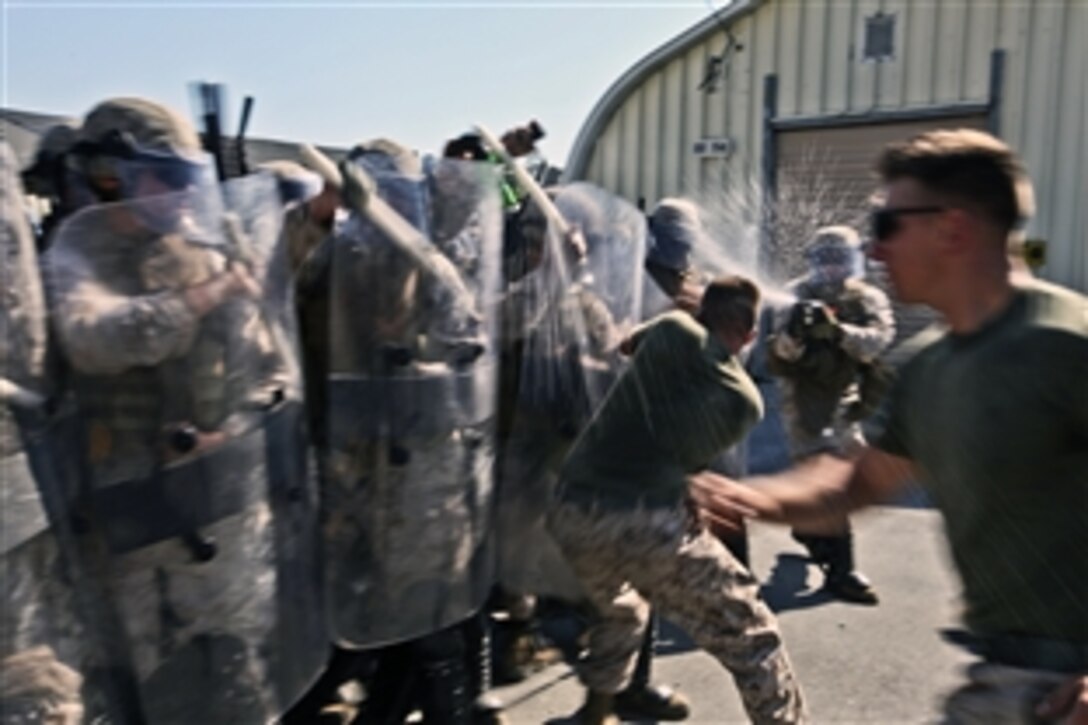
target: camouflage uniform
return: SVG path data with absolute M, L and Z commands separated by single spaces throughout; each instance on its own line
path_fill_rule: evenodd
M 755 722 L 797 722 L 804 718 L 803 701 L 772 614 L 759 599 L 757 582 L 720 542 L 692 519 L 685 506 L 686 475 L 706 467 L 714 456 L 742 436 L 762 415 L 762 398 L 734 356 L 687 313 L 677 311 L 660 316 L 634 332 L 635 357 L 563 466 L 559 505 L 549 514 L 548 525 L 600 616 L 590 629 L 590 647 L 578 673 L 592 693 L 618 693 L 630 680 L 646 626 L 650 603 L 680 625 L 731 672 L 750 716 Z
M 862 443 L 860 421 L 875 410 L 890 381 L 889 373 L 878 359 L 894 338 L 895 324 L 890 301 L 881 290 L 858 279 L 847 279 L 838 290 L 803 279 L 790 285 L 787 290 L 800 300 L 818 300 L 833 309 L 842 331 L 841 341 L 805 341 L 802 346 L 785 334 L 787 311 L 779 315 L 770 361 L 771 368 L 781 379 L 782 409 L 787 425 L 792 457 L 799 460 L 821 451 L 848 453 Z
M 895 337 L 895 322 L 891 305 L 885 292 L 857 278 L 860 264 L 860 241 L 854 229 L 839 226 L 819 229 L 806 252 L 813 271 L 787 287 L 800 303 L 778 311 L 769 345 L 768 368 L 779 378 L 782 410 L 792 457 L 797 460 L 823 452 L 847 456 L 858 450 L 864 442 L 861 421 L 874 411 L 891 383 L 892 372 L 879 358 Z M 809 549 L 813 561 L 826 571 L 828 591 L 844 600 L 873 605 L 879 600 L 865 576 L 854 570 L 853 539 L 848 521 L 839 535 L 815 535 L 794 531 L 794 537 Z
M 444 160 L 424 170 L 414 155 L 386 140 L 359 145 L 341 168 L 346 182 L 343 195 L 354 212 L 321 247 L 329 252 L 329 347 L 327 361 L 327 448 L 322 501 L 327 593 L 334 641 L 340 648 L 371 653 L 375 667 L 359 717 L 366 722 L 398 722 L 417 703 L 434 722 L 467 723 L 479 689 L 476 617 L 493 583 L 492 511 L 496 353 L 484 302 L 495 294 L 501 210 L 490 179 L 472 164 Z M 420 233 L 415 246 L 385 235 L 350 188 L 354 166 L 372 175 L 379 198 Z
M 291 412 L 298 408 L 298 389 L 286 366 L 290 350 L 279 344 L 274 326 L 258 303 L 238 296 L 220 299 L 209 311 L 198 313 L 185 297 L 188 290 L 225 276 L 229 257 L 222 237 L 221 188 L 192 188 L 193 174 L 201 172 L 195 132 L 165 108 L 135 98 L 101 103 L 85 120 L 82 132 L 100 145 L 96 153 L 125 162 L 124 151 L 115 156 L 103 140 L 128 127 L 140 153 L 152 158 L 142 169 L 116 168 L 120 203 L 88 208 L 62 225 L 47 256 L 51 297 L 59 347 L 72 372 L 71 381 L 82 424 L 88 491 L 74 506 L 89 525 L 81 533 L 80 548 L 115 617 L 113 667 L 130 674 L 141 715 L 155 722 L 267 722 L 280 712 L 310 677 L 311 654 L 292 649 L 295 624 L 320 622 L 319 611 L 310 619 L 280 611 L 287 603 L 276 589 L 293 586 L 293 603 L 313 608 L 317 591 L 286 577 L 283 561 L 308 549 L 303 538 L 292 539 L 275 499 L 273 480 L 291 480 L 298 501 L 309 501 L 297 462 Z M 187 191 L 138 198 L 137 185 L 182 170 Z M 284 421 L 291 438 L 273 440 L 275 421 Z M 179 157 L 180 170 L 168 161 L 175 149 Z M 187 453 L 206 436 L 207 447 Z M 88 178 L 98 170 L 87 160 Z
M 549 524 L 601 619 L 589 629 L 588 656 L 579 663 L 579 675 L 590 691 L 619 693 L 631 679 L 650 613 L 650 605 L 690 635 L 696 644 L 721 662 L 731 672 L 751 720 L 757 723 L 800 722 L 804 716 L 802 699 L 773 614 L 759 598 L 759 583 L 712 534 L 698 524 L 684 506 L 668 509 L 642 508 L 620 512 L 587 509 L 578 503 L 559 506 L 549 517 Z

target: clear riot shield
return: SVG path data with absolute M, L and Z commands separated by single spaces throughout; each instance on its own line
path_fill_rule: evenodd
M 494 581 L 492 503 L 497 366 L 493 304 L 498 280 L 501 211 L 494 171 L 486 164 L 442 159 L 417 175 L 374 170 L 376 193 L 386 211 L 356 209 L 332 243 L 328 394 L 328 449 L 322 495 L 327 604 L 334 640 L 343 647 L 368 648 L 414 639 L 467 619 L 482 606 Z M 373 222 L 374 215 L 392 210 L 421 234 L 408 238 L 393 238 Z
M 544 221 L 545 216 L 530 205 L 517 222 L 520 264 L 507 265 L 516 272 L 507 276 L 503 305 L 504 382 L 501 402 L 504 407 L 499 518 L 501 581 L 510 592 L 543 594 L 569 599 L 580 599 L 580 587 L 545 528 L 544 518 L 555 491 L 560 465 L 580 432 L 602 402 L 623 365 L 617 345 L 637 321 L 642 287 L 642 264 L 646 240 L 646 223 L 639 209 L 607 191 L 585 182 L 555 189 L 551 195 L 560 214 L 577 233 L 567 239 Z
M 46 263 L 59 350 L 68 368 L 78 415 L 84 486 L 65 505 L 82 524 L 76 532 L 79 556 L 118 632 L 108 666 L 125 681 L 129 708 L 154 723 L 267 723 L 287 709 L 318 675 L 328 652 L 320 598 L 315 499 L 304 431 L 294 327 L 279 256 L 279 205 L 271 179 L 251 176 L 222 185 L 202 184 L 183 191 L 84 209 L 58 229 Z
M 104 712 L 102 701 L 86 688 L 96 649 L 89 644 L 87 623 L 80 615 L 72 574 L 62 555 L 63 533 L 58 531 L 58 520 L 51 515 L 49 493 L 74 479 L 62 475 L 63 458 L 48 468 L 49 456 L 41 455 L 42 441 L 62 421 L 49 413 L 46 355 L 47 349 L 46 314 L 35 243 L 21 198 L 16 158 L 6 143 L 0 143 L 0 276 L 3 292 L 0 296 L 0 591 L 5 592 L 0 612 L 0 722 L 32 722 L 83 716 L 96 717 Z

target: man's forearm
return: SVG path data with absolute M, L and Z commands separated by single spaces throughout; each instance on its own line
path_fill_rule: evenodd
M 707 518 L 724 522 L 735 521 L 739 518 L 754 518 L 800 526 L 812 531 L 835 531 L 851 511 L 889 499 L 911 479 L 913 473 L 910 461 L 872 448 L 864 448 L 858 457 L 847 460 L 827 454 L 817 455 L 786 471 L 770 476 L 748 478 L 739 483 L 719 475 L 707 472 L 691 477 L 691 487 L 694 497 Z
M 850 511 L 866 504 L 852 498 L 849 492 L 851 481 L 855 473 L 855 463 L 827 454 L 821 454 L 812 457 L 797 466 L 775 475 L 749 478 L 743 482 L 765 503 L 759 506 L 757 498 L 753 502 L 759 518 L 806 528 L 831 529 L 838 527 Z

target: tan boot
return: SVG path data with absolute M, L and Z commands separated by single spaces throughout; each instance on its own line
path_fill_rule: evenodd
M 575 714 L 573 720 L 576 725 L 620 725 L 620 720 L 613 710 L 614 695 L 587 690 L 586 698 L 584 704 Z

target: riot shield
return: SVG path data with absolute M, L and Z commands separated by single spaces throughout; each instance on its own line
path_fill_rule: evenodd
M 280 213 L 274 183 L 266 177 L 248 177 L 222 185 L 202 184 L 177 192 L 87 208 L 63 223 L 45 260 L 59 350 L 69 368 L 80 429 L 80 457 L 84 486 L 64 504 L 83 524 L 76 533 L 79 559 L 92 577 L 122 643 L 110 652 L 109 668 L 132 683 L 126 690 L 141 718 L 154 723 L 266 723 L 281 714 L 307 689 L 322 667 L 328 650 L 320 597 L 314 478 L 307 454 L 294 329 L 279 245 Z
M 60 467 L 42 467 L 50 459 L 41 453 L 41 442 L 52 426 L 48 402 L 46 313 L 35 245 L 21 197 L 16 158 L 6 143 L 0 143 L 0 276 L 3 292 L 0 296 L 0 589 L 5 593 L 0 613 L 0 722 L 29 722 L 81 716 L 95 717 L 103 712 L 102 704 L 83 687 L 93 663 L 94 648 L 89 645 L 86 621 L 79 616 L 73 579 L 64 559 L 57 520 L 50 516 L 48 492 L 72 480 L 57 475 Z
M 417 638 L 466 619 L 481 607 L 494 581 L 492 503 L 497 366 L 493 304 L 497 286 L 501 212 L 494 172 L 487 164 L 442 159 L 418 174 L 370 167 L 381 210 L 358 208 L 332 241 L 328 392 L 328 447 L 322 497 L 327 602 L 334 640 L 346 648 L 369 648 Z M 394 213 L 409 225 L 410 239 L 384 232 L 371 218 L 380 213 Z
M 544 518 L 555 492 L 560 465 L 580 432 L 603 401 L 623 365 L 617 345 L 637 321 L 642 285 L 642 263 L 646 240 L 646 223 L 635 206 L 592 184 L 576 183 L 553 191 L 555 206 L 576 233 L 568 239 L 528 208 L 519 221 L 521 253 L 528 256 L 529 263 L 511 266 L 522 274 L 508 275 L 503 299 L 504 405 L 499 516 L 501 582 L 511 592 L 544 594 L 568 599 L 580 599 L 580 589 L 545 527 Z

